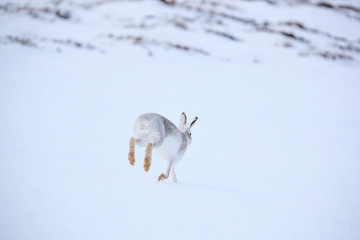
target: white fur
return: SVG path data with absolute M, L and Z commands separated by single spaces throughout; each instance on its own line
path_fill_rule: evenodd
M 178 153 L 179 149 L 179 145 L 180 141 L 183 141 L 177 136 L 170 136 L 166 138 L 166 139 L 161 145 L 156 148 L 155 149 L 156 152 L 164 159 L 168 161 L 175 158 L 175 159 L 179 159 L 180 157 L 180 153 Z
M 134 126 L 134 136 L 136 144 L 144 148 L 148 143 L 152 143 L 155 150 L 167 163 L 166 173 L 163 172 L 164 178 L 168 178 L 171 172 L 174 182 L 177 182 L 174 166 L 181 160 L 187 148 L 191 142 L 191 128 L 198 118 L 196 118 L 190 123 L 186 123 L 186 116 L 183 112 L 180 119 L 179 127 L 177 127 L 166 118 L 156 113 L 149 113 L 139 116 L 137 119 Z

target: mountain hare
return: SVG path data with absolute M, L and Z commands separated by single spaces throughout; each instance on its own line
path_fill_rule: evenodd
M 191 129 L 197 120 L 196 116 L 191 123 L 188 124 L 186 115 L 182 112 L 178 128 L 174 124 L 164 117 L 155 113 L 147 113 L 138 117 L 134 126 L 134 136 L 130 139 L 128 160 L 132 166 L 135 162 L 135 143 L 140 146 L 145 147 L 146 145 L 144 164 L 144 168 L 146 172 L 149 170 L 151 163 L 152 151 L 153 147 L 158 153 L 167 163 L 166 172 L 159 175 L 158 182 L 169 177 L 171 170 L 173 182 L 177 182 L 174 168 L 175 164 L 179 162 L 183 156 L 192 139 L 191 134 Z

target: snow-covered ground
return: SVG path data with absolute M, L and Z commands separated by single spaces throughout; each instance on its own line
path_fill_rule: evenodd
M 12 0 L 0 4 L 0 239 L 200 239 L 348 239 L 360 239 L 360 25 L 359 2 L 348 0 L 331 1 L 331 8 L 322 1 L 167 1 L 146 0 L 123 1 L 47 1 Z M 128 145 L 135 117 L 146 112 L 158 112 L 177 124 L 183 110 L 191 118 L 200 117 L 192 131 L 193 141 L 183 159 L 176 167 L 179 184 L 170 181 L 158 182 L 156 177 L 165 170 L 165 163 L 154 152 L 151 170 L 145 174 L 142 165 L 144 149 L 137 147 L 135 168 L 127 161 Z

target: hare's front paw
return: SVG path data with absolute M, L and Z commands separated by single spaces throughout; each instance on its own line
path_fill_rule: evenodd
M 166 174 L 162 173 L 161 173 L 158 178 L 158 181 L 164 180 L 168 178 L 168 176 Z

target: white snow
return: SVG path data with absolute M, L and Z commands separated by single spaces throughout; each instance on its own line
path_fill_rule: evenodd
M 52 16 L 53 21 L 33 18 L 24 13 L 0 14 L 0 239 L 215 239 L 308 239 L 360 239 L 360 72 L 358 54 L 353 54 L 354 61 L 340 60 L 335 61 L 316 56 L 301 57 L 302 45 L 294 41 L 295 48 L 288 49 L 279 46 L 285 40 L 281 36 L 254 31 L 247 26 L 230 22 L 224 27 L 232 34 L 241 38 L 242 42 L 233 42 L 220 36 L 203 33 L 208 26 L 201 14 L 167 6 L 159 1 L 115 1 L 90 9 L 82 9 L 70 1 L 64 1 L 64 8 L 70 9 L 73 17 L 66 21 Z M 183 159 L 176 167 L 178 183 L 174 184 L 169 180 L 159 183 L 156 178 L 167 168 L 165 163 L 154 151 L 151 169 L 147 174 L 142 168 L 145 149 L 137 147 L 135 168 L 127 161 L 128 145 L 135 119 L 142 113 L 158 112 L 177 124 L 183 110 L 191 118 L 200 117 L 192 131 L 193 140 Z M 334 24 L 331 31 L 352 41 L 360 37 L 358 20 L 320 9 L 316 12 L 333 21 L 348 21 L 352 29 Z M 164 43 L 173 42 L 209 51 L 209 56 L 152 43 L 134 44 L 130 41 L 117 41 L 103 36 L 138 35 Z M 255 5 L 279 14 L 274 22 L 286 19 L 284 5 L 274 6 L 258 2 L 238 1 L 238 12 L 257 19 L 263 18 L 250 11 Z M 316 11 L 316 7 L 288 7 L 307 26 L 329 31 L 307 10 Z M 126 29 L 123 22 L 135 22 L 148 14 L 154 15 L 160 26 L 153 29 Z M 199 19 L 189 25 L 188 31 L 177 29 L 167 22 L 176 14 Z M 42 37 L 76 41 L 95 45 L 95 51 L 41 40 Z M 38 47 L 27 47 L 7 40 L 10 35 L 30 38 Z M 313 36 L 314 42 L 329 41 L 319 36 Z M 39 6 L 48 6 L 49 1 L 38 1 Z M 314 48 L 326 48 L 321 44 Z

